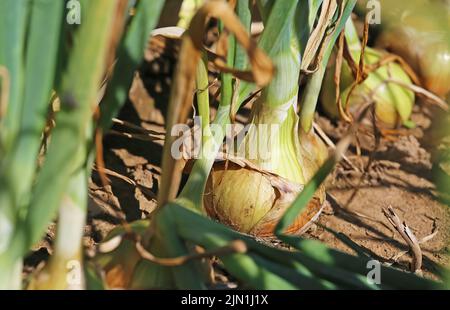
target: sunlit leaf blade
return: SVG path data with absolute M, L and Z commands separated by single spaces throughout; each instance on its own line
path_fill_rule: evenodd
M 0 133 L 2 142 L 5 145 L 6 149 L 10 148 L 14 138 L 19 128 L 22 108 L 24 62 L 23 61 L 24 54 L 26 29 L 28 25 L 27 20 L 27 16 L 29 9 L 29 0 L 5 0 L 0 2 L 0 66 L 4 66 L 8 71 L 10 79 L 9 100 L 7 104 L 7 113 L 4 122 L 2 132 Z
M 37 163 L 36 159 L 41 145 L 41 138 L 46 122 L 55 72 L 58 44 L 63 12 L 63 2 L 55 3 L 51 0 L 44 1 L 32 1 L 30 29 L 27 38 L 27 48 L 25 58 L 24 94 L 21 114 L 18 120 L 19 129 L 18 138 L 7 158 L 4 173 L 7 181 L 13 190 L 10 192 L 14 194 L 14 200 L 22 208 L 27 202 L 27 198 L 31 187 Z
M 84 19 L 75 37 L 75 42 L 64 78 L 61 97 L 61 109 L 56 118 L 56 127 L 52 134 L 52 138 L 44 164 L 37 178 L 32 198 L 32 205 L 27 215 L 26 226 L 29 239 L 27 246 L 34 244 L 42 235 L 46 226 L 54 215 L 66 188 L 71 174 L 84 163 L 87 155 L 85 148 L 88 131 L 88 126 L 94 107 L 98 87 L 105 69 L 105 56 L 107 51 L 109 32 L 118 1 L 99 0 L 97 1 L 82 1 L 81 6 Z M 48 191 L 49 186 L 53 189 Z

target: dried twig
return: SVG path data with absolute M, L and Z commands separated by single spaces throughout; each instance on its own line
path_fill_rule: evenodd
M 426 242 L 430 240 L 436 236 L 438 232 L 437 228 L 436 230 L 434 230 L 431 234 L 426 236 L 419 240 L 419 244 L 421 244 Z
M 113 130 L 111 130 L 110 129 L 109 134 L 113 135 L 117 135 L 125 137 L 131 139 L 135 139 L 145 141 L 156 142 L 160 141 L 164 141 L 164 137 L 160 137 L 144 134 L 140 134 L 125 132 Z
M 389 260 L 392 262 L 386 264 L 389 266 L 390 266 L 395 263 L 403 256 L 409 252 L 409 250 L 405 251 L 402 251 L 398 253 Z M 436 228 L 430 235 L 424 237 L 417 242 L 420 244 L 425 243 L 433 238 L 437 235 L 438 231 Z
M 399 232 L 402 237 L 406 242 L 410 248 L 412 252 L 413 256 L 412 271 L 416 273 L 420 273 L 421 268 L 422 264 L 422 252 L 419 245 L 419 242 L 416 237 L 404 221 L 403 223 L 390 205 L 387 209 L 383 209 L 384 214 L 392 226 Z
M 129 122 L 115 118 L 112 119 L 113 123 L 114 123 L 139 131 L 145 134 L 152 135 L 160 135 L 164 136 L 165 134 L 165 130 L 159 131 L 146 129 L 144 128 Z
M 336 149 L 336 145 L 333 142 L 321 128 L 317 123 L 313 122 L 313 128 L 326 144 L 334 150 Z M 353 164 L 344 153 L 343 156 L 343 160 L 352 168 L 356 171 L 360 171 L 360 169 Z

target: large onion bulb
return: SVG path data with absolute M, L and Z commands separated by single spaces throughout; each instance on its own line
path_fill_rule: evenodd
M 261 237 L 273 236 L 274 229 L 279 220 L 298 194 L 303 189 L 302 185 L 291 182 L 275 174 L 264 171 L 253 166 L 243 165 L 241 161 L 230 161 L 215 164 L 208 180 L 207 188 L 205 192 L 204 205 L 208 215 L 214 218 L 238 231 Z M 320 213 L 324 199 L 324 191 L 322 187 L 307 206 L 305 211 L 300 214 L 286 232 L 290 234 L 300 234 L 308 228 L 310 223 L 316 219 Z
M 254 123 L 262 124 L 275 123 L 280 125 L 279 130 L 265 132 L 253 126 L 246 136 L 245 145 L 258 148 L 258 142 L 271 150 L 271 157 L 267 160 L 249 160 L 249 153 L 248 148 L 242 148 L 242 157 L 229 157 L 224 161 L 216 162 L 210 174 L 205 191 L 204 206 L 208 215 L 240 232 L 262 237 L 273 235 L 275 226 L 288 208 L 327 156 L 327 150 L 320 139 L 315 136 L 314 132 L 299 138 L 298 129 L 298 117 L 294 108 L 297 101 L 297 95 L 288 104 L 275 108 L 267 108 L 259 101 L 260 107 L 255 108 L 257 112 L 253 119 Z M 324 187 L 320 187 L 303 212 L 299 214 L 294 223 L 287 229 L 286 233 L 297 234 L 304 232 L 319 215 L 325 199 Z

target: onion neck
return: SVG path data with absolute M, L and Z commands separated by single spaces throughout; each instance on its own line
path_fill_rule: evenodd
M 253 162 L 261 168 L 277 174 L 293 182 L 301 184 L 305 183 L 301 161 L 298 133 L 298 127 L 299 119 L 297 113 L 298 82 L 300 70 L 300 44 L 293 28 L 287 28 L 278 36 L 278 44 L 272 47 L 272 59 L 277 69 L 277 73 L 271 82 L 262 92 L 261 96 L 252 108 L 252 119 L 245 137 L 239 147 L 238 154 Z M 288 18 L 293 18 L 293 13 Z
M 298 117 L 296 113 L 295 108 L 297 101 L 297 96 L 295 96 L 283 105 L 273 107 L 261 101 L 257 102 L 255 107 L 251 124 L 245 138 L 240 146 L 239 155 L 244 157 L 257 165 L 261 168 L 277 174 L 289 180 L 300 184 L 304 184 L 305 180 L 299 154 L 300 147 L 298 136 Z

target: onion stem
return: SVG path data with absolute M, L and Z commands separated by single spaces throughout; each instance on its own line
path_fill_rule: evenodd
M 81 169 L 72 178 L 69 183 L 68 189 L 62 200 L 59 210 L 58 223 L 55 243 L 54 248 L 54 252 L 47 266 L 38 275 L 36 281 L 32 283 L 30 288 L 39 289 L 82 289 L 85 287 L 83 274 L 83 263 L 82 240 L 86 218 L 87 206 L 87 177 L 86 172 L 90 169 Z
M 209 122 L 209 99 L 207 90 L 202 97 L 197 97 L 202 124 L 202 156 L 195 161 L 187 182 L 177 199 L 177 201 L 199 212 L 203 212 L 203 195 L 205 188 L 207 179 L 215 160 L 216 154 L 218 153 L 226 133 L 225 126 L 230 123 L 230 115 L 236 111 L 231 111 L 232 105 L 233 90 L 232 75 L 227 73 L 221 73 L 221 94 L 219 106 L 212 124 L 222 129 L 212 132 Z M 247 62 L 241 58 L 246 59 L 242 47 L 236 44 L 236 38 L 231 34 L 228 39 L 228 43 L 227 66 L 239 69 L 246 69 Z M 207 89 L 208 85 L 208 75 L 206 63 L 200 63 L 197 71 L 196 80 L 198 89 Z M 238 2 L 237 9 L 238 16 L 248 32 L 250 29 L 250 16 L 245 16 L 249 13 L 248 4 Z M 251 86 L 247 83 L 242 83 L 239 88 L 245 92 L 250 92 L 252 87 L 245 88 L 243 85 Z M 221 21 L 219 25 L 221 31 L 225 30 Z M 242 101 L 235 107 L 238 109 Z
M 348 19 L 345 26 L 345 37 L 349 46 L 349 47 L 352 51 L 354 49 L 359 51 L 361 48 L 361 43 L 359 38 L 355 27 L 353 22 L 351 18 L 348 18 Z
M 312 74 L 309 79 L 301 97 L 300 108 L 300 129 L 307 133 L 311 132 L 314 115 L 327 65 L 336 41 L 345 25 L 346 33 L 349 24 L 353 26 L 350 15 L 356 2 L 353 0 L 342 2 L 344 7 L 340 17 L 340 19 L 332 34 L 325 38 L 325 50 L 321 61 L 318 65 L 317 71 Z M 355 39 L 354 35 L 356 35 L 357 44 L 360 45 L 359 40 L 355 31 L 350 30 L 351 40 Z
M 187 182 L 177 200 L 180 201 L 185 201 L 188 206 L 200 212 L 203 210 L 202 206 L 203 194 L 206 184 L 206 180 L 214 162 L 215 157 L 225 136 L 225 124 L 229 123 L 230 101 L 221 101 L 216 117 L 213 123 L 220 126 L 223 130 L 212 133 L 209 121 L 209 112 L 208 75 L 206 63 L 207 60 L 203 58 L 203 61 L 200 61 L 197 70 L 196 77 L 197 89 L 200 89 L 197 93 L 197 101 L 199 108 L 199 112 L 201 119 L 202 140 L 201 155 L 195 162 Z

